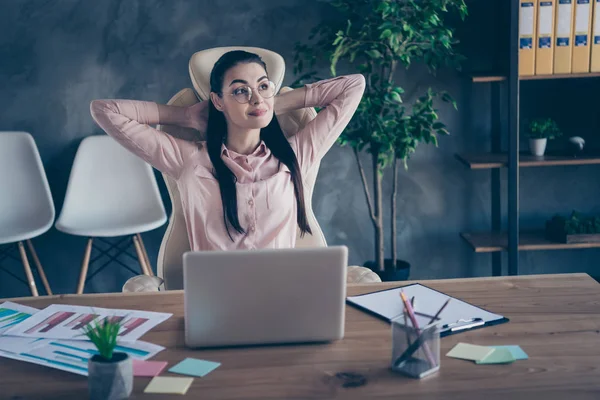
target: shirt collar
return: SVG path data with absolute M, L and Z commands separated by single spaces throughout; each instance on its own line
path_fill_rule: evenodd
M 264 156 L 267 152 L 267 148 L 265 143 L 261 140 L 259 145 L 251 154 L 247 155 L 240 154 L 235 152 L 236 151 L 231 150 L 226 147 L 225 143 L 222 144 L 221 149 L 221 155 L 233 159 L 240 157 L 257 157 Z

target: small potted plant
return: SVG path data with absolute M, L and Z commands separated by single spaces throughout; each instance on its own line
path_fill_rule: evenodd
M 95 322 L 94 326 L 90 323 L 84 327 L 84 333 L 94 344 L 99 352 L 88 360 L 88 384 L 90 399 L 95 400 L 108 400 L 125 399 L 129 397 L 132 391 L 133 385 L 133 370 L 132 361 L 128 354 L 120 352 L 113 352 L 117 344 L 117 339 L 121 324 L 120 319 L 115 319 L 107 317 L 100 322 Z
M 548 139 L 553 139 L 562 136 L 562 133 L 554 120 L 550 118 L 540 118 L 534 119 L 529 123 L 528 135 L 529 137 L 529 147 L 532 155 L 537 156 L 542 156 L 544 155 Z

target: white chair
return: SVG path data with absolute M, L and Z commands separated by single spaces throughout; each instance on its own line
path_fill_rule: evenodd
M 24 242 L 26 242 L 47 294 L 51 295 L 52 291 L 31 240 L 47 232 L 54 222 L 55 210 L 45 171 L 34 138 L 27 132 L 0 132 L 0 246 L 5 248 L 0 250 L 0 262 L 9 257 L 19 259 L 11 255 L 15 243 L 20 255 L 20 259 L 23 265 L 28 285 L 33 296 L 38 296 L 38 292 L 25 249 Z M 9 271 L 4 271 L 20 279 Z
M 77 288 L 77 294 L 83 293 L 95 237 L 110 245 L 109 251 L 98 248 L 103 256 L 114 248 L 124 253 L 132 241 L 143 274 L 153 276 L 152 269 L 140 233 L 155 229 L 163 225 L 167 219 L 165 210 L 151 166 L 125 149 L 112 138 L 106 135 L 86 137 L 80 144 L 76 154 L 69 180 L 65 199 L 61 213 L 56 223 L 56 229 L 68 234 L 88 237 Z M 112 243 L 102 238 L 114 238 L 125 237 L 121 242 Z M 108 262 L 115 261 L 136 273 L 116 258 L 119 256 L 111 256 Z M 123 248 L 123 241 L 128 241 L 127 247 Z M 96 273 L 109 263 L 105 263 Z
M 168 227 L 160 247 L 157 263 L 157 274 L 159 279 L 149 279 L 143 276 L 131 278 L 123 287 L 123 291 L 156 291 L 163 280 L 165 290 L 183 289 L 182 255 L 190 249 L 180 197 L 176 184 L 171 178 L 163 174 L 164 179 L 173 205 Z M 192 55 L 189 64 L 189 74 L 197 96 L 192 89 L 186 88 L 174 95 L 167 104 L 178 106 L 188 106 L 199 102 L 198 97 L 203 100 L 208 99 L 210 91 L 210 73 L 217 60 L 225 53 L 232 50 L 245 50 L 259 55 L 266 63 L 270 79 L 275 83 L 276 91 L 282 93 L 292 88 L 282 86 L 285 73 L 285 62 L 279 54 L 266 49 L 251 47 L 222 47 L 200 51 Z M 306 210 L 309 223 L 313 234 L 301 237 L 299 228 L 297 232 L 296 247 L 323 247 L 328 245 L 312 209 L 312 195 L 319 168 L 317 163 L 307 176 L 303 176 Z M 317 115 L 313 108 L 305 108 L 277 116 L 282 129 L 287 136 L 292 135 L 302 128 Z M 348 282 L 361 283 L 381 281 L 377 274 L 364 267 L 350 266 L 348 272 Z M 198 135 L 194 130 L 171 126 L 157 126 L 162 130 L 177 137 L 191 139 Z

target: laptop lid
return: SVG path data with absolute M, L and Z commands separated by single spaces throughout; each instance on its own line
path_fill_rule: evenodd
M 348 254 L 345 245 L 316 248 L 269 249 L 251 250 L 192 252 L 183 255 L 185 326 L 186 345 L 190 347 L 203 347 L 329 341 L 343 338 L 344 331 L 347 260 Z

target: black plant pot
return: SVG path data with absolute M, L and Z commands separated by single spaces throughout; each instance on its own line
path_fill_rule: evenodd
M 363 264 L 363 266 L 370 269 L 376 273 L 384 282 L 389 281 L 403 281 L 408 280 L 410 274 L 410 270 L 411 266 L 408 262 L 401 260 L 396 260 L 396 268 L 393 268 L 392 259 L 384 259 L 384 271 L 379 271 L 377 267 L 377 263 L 374 261 L 368 261 Z

